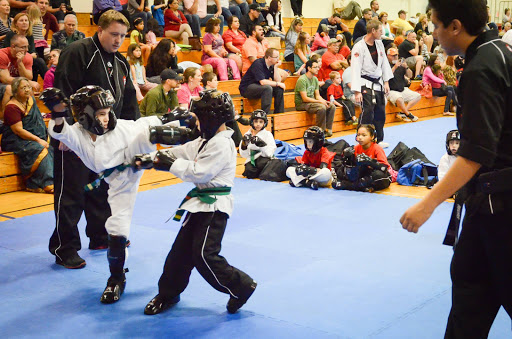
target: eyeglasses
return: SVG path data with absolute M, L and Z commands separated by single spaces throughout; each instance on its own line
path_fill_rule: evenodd
M 27 45 L 25 46 L 13 46 L 16 48 L 28 50 L 29 48 L 29 46 Z

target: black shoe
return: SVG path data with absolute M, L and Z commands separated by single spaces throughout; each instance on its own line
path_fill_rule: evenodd
M 91 250 L 100 250 L 107 249 L 108 247 L 108 240 L 105 236 L 105 238 L 90 238 L 89 247 L 87 247 Z
M 126 241 L 126 247 L 129 247 L 131 244 L 130 240 L 128 238 Z
M 82 259 L 76 252 L 66 257 L 62 257 L 60 258 L 56 256 L 56 261 L 55 259 L 56 264 L 63 266 L 66 268 L 71 269 L 78 269 L 82 268 L 86 266 L 86 260 Z
M 101 302 L 105 304 L 111 304 L 117 302 L 120 298 L 122 294 L 124 291 L 126 284 L 126 277 L 125 279 L 124 277 L 122 281 L 118 281 L 111 278 L 107 281 L 107 285 L 100 299 Z
M 149 315 L 153 315 L 158 314 L 168 309 L 172 306 L 176 304 L 180 301 L 180 295 L 177 296 L 169 299 L 161 297 L 160 295 L 156 295 L 146 306 L 144 310 L 144 314 Z
M 237 312 L 247 301 L 250 298 L 257 286 L 257 284 L 254 280 L 247 288 L 246 286 L 246 291 L 243 291 L 239 297 L 235 298 L 231 296 L 226 306 L 228 313 L 233 314 Z
M 313 180 L 306 180 L 306 184 L 305 185 L 310 188 L 314 190 L 318 190 L 318 182 L 317 182 Z

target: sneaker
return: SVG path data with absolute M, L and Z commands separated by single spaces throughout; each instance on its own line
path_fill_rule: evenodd
M 180 301 L 180 295 L 176 296 L 176 297 L 168 299 L 163 297 L 159 295 L 156 295 L 146 306 L 144 310 L 144 314 L 149 315 L 155 315 L 160 313 L 168 309 L 172 306 L 176 304 Z
M 99 301 L 105 304 L 111 304 L 116 302 L 120 300 L 120 298 L 123 293 L 126 286 L 126 278 L 124 278 L 120 281 L 117 281 L 111 277 L 107 280 L 107 285 Z
M 318 182 L 317 182 L 313 180 L 306 180 L 306 186 L 314 190 L 318 190 Z
M 70 256 L 58 258 L 60 257 L 56 256 L 56 264 L 63 266 L 66 268 L 71 269 L 78 269 L 82 268 L 86 266 L 86 261 L 80 257 L 77 253 L 75 253 L 71 255 Z
M 357 125 L 359 122 L 358 118 L 356 116 L 355 120 L 352 120 L 353 124 L 353 125 Z
M 233 314 L 237 312 L 247 301 L 250 298 L 257 286 L 257 282 L 253 281 L 252 282 L 249 286 L 244 289 L 247 291 L 241 291 L 242 295 L 237 298 L 231 296 L 226 306 L 228 313 Z
M 413 115 L 414 114 L 410 113 L 406 116 L 410 119 L 410 121 L 414 122 L 418 120 L 418 117 Z
M 106 238 L 90 238 L 90 240 L 88 248 L 91 250 L 100 250 L 107 249 L 108 247 L 108 239 Z
M 382 141 L 378 143 L 380 147 L 381 146 L 383 148 L 388 148 L 389 146 L 389 144 L 385 142 Z
M 327 129 L 324 131 L 325 137 L 331 137 L 333 134 L 334 133 L 330 130 Z
M 405 113 L 399 112 L 401 113 L 397 113 L 397 118 L 398 118 L 405 122 L 409 122 L 411 121 Z
M 455 116 L 455 113 L 451 112 L 443 112 L 443 115 L 446 116 Z
M 345 123 L 345 125 L 353 125 L 354 123 L 354 121 L 350 119 L 351 120 L 347 120 Z

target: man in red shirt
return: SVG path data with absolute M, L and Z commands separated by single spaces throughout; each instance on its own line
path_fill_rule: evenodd
M 22 76 L 28 79 L 34 91 L 40 91 L 40 85 L 36 82 L 29 80 L 33 78 L 32 70 L 33 58 L 28 52 L 28 40 L 23 35 L 14 35 L 11 39 L 11 47 L 4 48 L 0 49 L 0 98 L 2 98 L 2 102 L 0 108 L 2 111 L 12 94 L 10 86 L 14 78 Z
M 318 77 L 319 81 L 331 81 L 329 76 L 332 71 L 336 71 L 340 73 L 340 76 L 342 76 L 344 69 L 348 67 L 348 63 L 343 55 L 338 54 L 339 49 L 338 40 L 334 38 L 329 40 L 327 46 L 327 50 L 322 57 L 322 61 L 321 66 Z
M 49 0 L 37 0 L 36 4 L 37 4 L 40 9 L 41 13 L 41 19 L 46 30 L 45 36 L 45 40 L 49 39 L 48 38 L 48 34 L 50 30 L 54 33 L 58 32 L 60 30 L 58 22 L 55 16 L 49 12 L 47 11 L 49 4 Z

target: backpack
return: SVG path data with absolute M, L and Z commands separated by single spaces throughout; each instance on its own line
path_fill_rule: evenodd
M 387 159 L 392 168 L 397 171 L 404 165 L 413 161 L 419 159 L 427 163 L 433 164 L 432 160 L 431 162 L 417 147 L 410 148 L 402 142 L 399 142 L 395 148 L 391 151 Z
M 259 175 L 259 179 L 262 180 L 275 182 L 279 182 L 288 180 L 288 177 L 286 175 L 286 171 L 288 167 L 288 163 L 284 160 L 278 159 L 270 159 L 267 163 Z
M 429 188 L 433 186 L 438 180 L 437 175 L 437 166 L 429 162 L 426 162 L 420 159 L 416 159 L 402 166 L 398 172 L 397 181 L 398 184 L 408 186 L 414 186 L 423 185 Z

